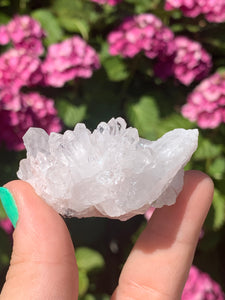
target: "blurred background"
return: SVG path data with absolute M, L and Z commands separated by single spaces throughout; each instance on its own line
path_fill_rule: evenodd
M 211 176 L 215 185 L 215 193 L 213 203 L 201 233 L 193 265 L 183 294 L 182 299 L 224 299 L 225 279 L 225 89 L 225 0 L 217 1 L 199 0 L 66 0 L 62 1 L 0 0 L 0 185 L 16 178 L 19 162 L 25 155 L 22 137 L 28 128 L 32 126 L 44 128 L 48 133 L 52 131 L 61 132 L 72 128 L 79 122 L 84 122 L 92 131 L 99 122 L 120 116 L 124 118 L 129 126 L 137 127 L 141 137 L 154 140 L 173 128 L 199 128 L 199 146 L 186 169 L 196 169 L 205 172 Z M 125 222 L 100 218 L 78 219 L 66 219 L 67 224 L 74 242 L 80 275 L 80 292 L 79 296 L 81 300 L 107 300 L 115 287 L 122 267 L 136 239 L 150 217 L 151 211 L 144 216 L 137 216 Z M 13 228 L 0 205 L 0 290 L 4 282 L 12 249 L 12 236 Z

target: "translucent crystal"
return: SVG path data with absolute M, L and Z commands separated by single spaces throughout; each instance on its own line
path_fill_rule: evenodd
M 98 216 L 125 220 L 137 214 L 145 213 L 149 206 L 158 207 L 174 204 L 177 196 L 183 187 L 183 168 L 197 147 L 198 133 L 197 129 L 190 130 L 176 129 L 167 133 L 155 142 L 139 138 L 137 128 L 126 128 L 126 123 L 122 118 L 112 119 L 106 123 L 102 121 L 92 133 L 82 124 L 77 124 L 73 131 L 67 131 L 63 134 L 53 133 L 49 135 L 41 128 L 30 128 L 23 138 L 27 153 L 27 158 L 22 160 L 17 174 L 19 178 L 30 183 L 41 197 L 58 212 L 65 216 L 85 217 Z

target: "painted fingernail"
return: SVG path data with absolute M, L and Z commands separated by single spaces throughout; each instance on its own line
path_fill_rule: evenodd
M 8 189 L 3 187 L 0 187 L 0 197 L 1 201 L 6 213 L 8 216 L 14 227 L 15 229 L 18 219 L 18 210 L 14 199 L 12 195 Z

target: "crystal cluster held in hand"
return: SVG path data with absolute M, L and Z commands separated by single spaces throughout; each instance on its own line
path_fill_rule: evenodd
M 41 128 L 30 128 L 24 136 L 24 143 L 27 150 L 27 158 L 22 160 L 17 174 L 19 178 L 28 182 L 34 187 L 38 195 L 44 198 L 46 202 L 64 216 L 86 217 L 99 216 L 125 220 L 137 214 L 145 213 L 150 206 L 157 207 L 174 204 L 177 196 L 183 187 L 183 168 L 197 147 L 198 130 L 192 130 L 176 129 L 167 133 L 156 141 L 151 141 L 140 138 L 136 128 L 126 128 L 126 122 L 121 118 L 113 119 L 106 123 L 102 121 L 92 133 L 82 124 L 77 124 L 73 131 L 68 130 L 63 134 L 53 133 L 49 135 Z

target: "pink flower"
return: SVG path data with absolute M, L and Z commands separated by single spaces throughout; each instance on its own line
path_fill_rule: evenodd
M 39 93 L 31 92 L 33 93 L 25 94 L 21 93 L 16 95 L 4 94 L 0 100 L 0 127 L 1 129 L 0 140 L 5 143 L 7 148 L 10 150 L 20 150 L 24 149 L 22 138 L 26 131 L 31 127 L 40 127 L 44 129 L 49 133 L 53 131 L 58 133 L 61 129 L 60 119 L 57 116 L 57 112 L 54 106 L 54 101 L 38 94 Z
M 155 67 L 155 74 L 161 78 L 165 79 L 172 75 L 182 83 L 186 85 L 190 85 L 194 80 L 201 80 L 207 76 L 212 66 L 212 60 L 210 55 L 203 48 L 199 42 L 193 41 L 189 39 L 184 36 L 179 36 L 174 39 L 174 44 L 176 48 L 176 51 L 173 57 L 168 57 L 160 58 Z
M 60 43 L 52 45 L 49 47 L 46 59 L 43 63 L 41 69 L 44 75 L 44 80 L 45 84 L 50 86 L 61 87 L 68 81 L 77 78 L 88 78 L 92 76 L 93 70 L 98 69 L 100 65 L 99 59 L 95 50 L 90 46 L 82 39 L 78 36 L 75 36 Z
M 205 18 L 210 22 L 214 22 L 218 23 L 223 22 L 225 21 L 225 4 L 224 0 L 166 0 L 165 7 L 166 10 L 180 9 L 183 13 L 186 16 L 194 18 L 195 17 L 201 14 L 205 15 Z
M 113 6 L 117 4 L 123 0 L 92 0 L 90 1 L 95 2 L 101 4 L 107 4 Z
M 218 73 L 216 73 L 201 82 L 187 98 L 187 103 L 183 106 L 181 111 L 183 116 L 187 118 L 191 121 L 196 121 L 199 127 L 204 128 L 214 128 L 225 122 L 225 76 Z
M 45 33 L 38 22 L 29 16 L 28 15 L 24 15 L 22 16 L 15 16 L 11 22 L 7 25 L 7 30 L 10 38 L 13 43 L 14 47 L 17 49 L 25 49 L 27 53 L 28 52 L 32 52 L 34 54 L 38 56 L 43 53 L 44 49 L 42 44 L 42 40 L 45 36 Z
M 0 45 L 4 45 L 8 43 L 9 43 L 10 39 L 7 29 L 8 28 L 4 25 L 0 26 Z
M 17 93 L 22 86 L 30 86 L 35 84 L 40 81 L 42 77 L 39 71 L 40 64 L 40 60 L 35 56 L 26 53 L 25 50 L 21 50 L 11 49 L 0 56 L 0 89 L 10 90 L 10 93 Z
M 120 55 L 124 57 L 133 57 L 140 52 L 143 51 L 147 57 L 152 59 L 158 56 L 171 55 L 173 54 L 174 50 L 173 40 L 174 36 L 171 30 L 165 26 L 163 24 L 161 20 L 152 14 L 140 14 L 142 15 L 133 16 L 128 18 L 124 20 L 120 26 L 109 34 L 108 39 L 109 47 L 109 51 L 111 55 Z
M 0 226 L 7 234 L 11 234 L 13 230 L 13 227 L 11 221 L 7 218 L 3 219 L 1 219 L 0 222 Z
M 208 274 L 206 273 L 201 272 L 197 267 L 193 266 L 192 266 L 190 270 L 188 278 L 182 294 L 182 300 L 224 300 L 225 296 L 220 287 L 219 284 L 212 280 Z

